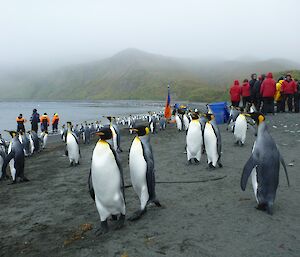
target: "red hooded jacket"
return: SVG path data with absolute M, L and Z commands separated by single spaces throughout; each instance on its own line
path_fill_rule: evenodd
M 230 89 L 230 93 L 231 101 L 234 102 L 239 102 L 240 100 L 241 91 L 241 87 L 239 86 L 239 82 L 240 81 L 236 80 L 234 81 L 234 85 L 232 85 Z
M 294 80 L 286 81 L 286 80 L 282 82 L 281 92 L 284 94 L 293 94 L 297 92 L 297 86 Z
M 241 93 L 242 97 L 249 97 L 251 95 L 250 92 L 250 86 L 249 82 L 244 82 L 241 89 Z
M 276 90 L 276 83 L 274 79 L 273 80 L 273 75 L 272 73 L 268 73 L 267 76 L 267 78 L 263 81 L 260 90 L 260 94 L 261 92 L 262 97 L 274 97 Z

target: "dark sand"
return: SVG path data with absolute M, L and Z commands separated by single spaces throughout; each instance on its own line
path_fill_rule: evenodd
M 202 156 L 202 163 L 198 166 L 186 166 L 186 155 L 184 154 L 185 134 L 177 132 L 174 126 L 169 126 L 167 130 L 151 137 L 156 164 L 157 181 L 203 180 L 227 176 L 221 180 L 187 184 L 157 184 L 157 194 L 164 208 L 151 207 L 142 219 L 133 223 L 126 220 L 125 227 L 119 231 L 110 231 L 106 236 L 96 237 L 94 232 L 99 223 L 99 218 L 95 205 L 88 193 L 87 182 L 92 152 L 96 139 L 89 146 L 81 145 L 82 158 L 80 167 L 68 167 L 68 160 L 63 154 L 65 145 L 61 142 L 51 143 L 46 150 L 36 156 L 26 159 L 26 173 L 31 182 L 8 186 L 8 181 L 0 182 L 0 203 L 1 207 L 0 228 L 0 256 L 134 256 L 138 257 L 147 256 L 238 256 L 300 256 L 300 175 L 299 171 L 300 161 L 299 153 L 300 145 L 300 114 L 281 114 L 274 116 L 267 116 L 270 131 L 280 148 L 287 164 L 294 160 L 294 167 L 288 167 L 291 184 L 289 189 L 282 168 L 274 209 L 274 216 L 255 210 L 256 205 L 250 179 L 245 193 L 239 187 L 242 168 L 250 155 L 254 139 L 252 132 L 248 130 L 246 145 L 242 148 L 233 145 L 233 135 L 225 130 L 225 125 L 220 126 L 223 140 L 223 168 L 211 172 L 207 170 L 206 157 Z M 130 183 L 129 173 L 127 161 L 129 148 L 133 137 L 123 131 L 122 146 L 125 151 L 121 155 L 126 182 Z M 131 215 L 140 205 L 132 188 L 126 189 L 127 215 Z

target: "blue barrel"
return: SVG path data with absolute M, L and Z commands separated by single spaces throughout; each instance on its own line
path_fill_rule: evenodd
M 222 124 L 227 122 L 229 118 L 229 113 L 227 105 L 227 102 L 219 102 L 217 103 L 212 103 L 208 105 L 211 110 L 213 113 L 215 117 L 217 124 Z

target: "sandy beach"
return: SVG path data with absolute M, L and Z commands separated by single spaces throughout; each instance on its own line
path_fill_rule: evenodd
M 81 165 L 76 167 L 69 167 L 68 159 L 64 154 L 65 144 L 58 140 L 52 140 L 44 151 L 37 155 L 26 159 L 26 168 L 25 173 L 31 182 L 8 186 L 8 181 L 0 181 L 0 204 L 1 208 L 0 225 L 0 256 L 26 256 L 30 257 L 51 256 L 101 256 L 106 257 L 121 256 L 136 257 L 159 256 L 186 256 L 233 257 L 300 256 L 300 175 L 299 171 L 300 161 L 299 153 L 300 145 L 300 115 L 287 113 L 266 117 L 269 129 L 279 148 L 287 164 L 293 165 L 288 167 L 291 186 L 288 188 L 282 167 L 280 174 L 280 180 L 275 203 L 273 217 L 255 209 L 256 204 L 250 180 L 244 193 L 240 188 L 240 179 L 243 167 L 250 155 L 255 138 L 251 130 L 248 130 L 245 147 L 234 146 L 233 133 L 228 132 L 225 125 L 220 125 L 223 148 L 222 162 L 224 167 L 213 171 L 207 170 L 206 155 L 202 156 L 201 165 L 187 166 L 184 152 L 185 140 L 185 132 L 178 133 L 174 125 L 169 125 L 168 129 L 151 136 L 156 168 L 156 180 L 174 182 L 187 181 L 199 181 L 195 183 L 173 183 L 157 184 L 156 189 L 162 208 L 150 207 L 143 218 L 135 222 L 126 221 L 123 229 L 116 231 L 111 229 L 108 234 L 98 237 L 94 233 L 100 222 L 96 207 L 88 192 L 87 180 L 90 168 L 92 152 L 97 139 L 93 139 L 90 145 L 80 145 L 82 154 Z M 126 184 L 130 184 L 128 164 L 128 152 L 133 137 L 123 128 L 121 142 L 124 152 L 120 154 L 124 171 Z M 127 218 L 139 207 L 139 202 L 132 188 L 126 188 L 126 204 Z

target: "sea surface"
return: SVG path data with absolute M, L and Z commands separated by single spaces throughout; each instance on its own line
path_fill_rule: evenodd
M 40 116 L 46 112 L 52 121 L 53 114 L 57 112 L 60 118 L 60 126 L 70 120 L 73 124 L 85 122 L 83 121 L 92 122 L 101 120 L 103 124 L 107 123 L 107 119 L 103 116 L 125 116 L 131 114 L 141 114 L 146 113 L 149 111 L 153 111 L 157 112 L 164 109 L 164 102 L 142 101 L 135 101 L 99 101 L 95 102 L 85 101 L 61 101 L 57 102 L 41 101 L 12 101 L 8 102 L 4 101 L 0 101 L 0 132 L 6 138 L 4 130 L 16 130 L 16 118 L 21 112 L 27 121 L 25 124 L 26 131 L 31 129 L 31 125 L 29 121 L 33 110 L 35 107 L 37 109 Z

